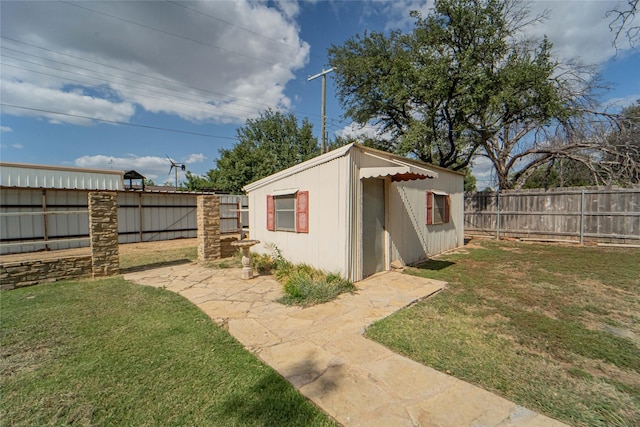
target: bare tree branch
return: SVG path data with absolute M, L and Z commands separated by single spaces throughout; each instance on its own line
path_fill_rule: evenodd
M 614 9 L 607 12 L 605 16 L 611 19 L 609 26 L 610 29 L 614 34 L 613 46 L 618 50 L 621 37 L 626 38 L 631 48 L 634 48 L 640 39 L 640 23 L 636 22 L 636 14 L 638 11 L 638 0 L 627 0 L 619 2 Z

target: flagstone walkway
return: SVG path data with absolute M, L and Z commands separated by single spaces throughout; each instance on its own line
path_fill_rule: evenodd
M 344 426 L 560 426 L 564 424 L 524 408 L 484 390 L 401 356 L 382 346 L 363 337 L 364 329 L 373 322 L 440 290 L 446 283 L 392 272 L 379 274 L 357 283 L 358 292 L 344 295 L 332 302 L 308 308 L 282 306 L 272 301 L 282 295 L 281 285 L 269 276 L 263 276 L 247 281 L 240 280 L 240 269 L 211 269 L 192 264 L 182 264 L 126 274 L 126 279 L 139 284 L 165 288 L 186 297 L 219 324 L 223 326 L 248 349 L 277 371 L 304 395 Z

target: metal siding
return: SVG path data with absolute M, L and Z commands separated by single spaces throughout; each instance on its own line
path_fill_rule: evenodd
M 251 238 L 260 240 L 261 244 L 254 247 L 257 252 L 268 253 L 270 244 L 277 246 L 285 258 L 295 263 L 306 263 L 321 269 L 347 275 L 347 260 L 346 229 L 347 207 L 346 199 L 347 188 L 343 183 L 347 183 L 348 171 L 348 164 L 345 157 L 341 157 L 268 184 L 252 191 L 248 195 L 250 208 L 249 217 Z M 295 188 L 309 192 L 309 233 L 301 233 L 278 231 L 266 231 L 266 195 L 285 188 Z
M 139 213 L 138 204 L 140 196 L 140 193 L 118 193 L 118 232 L 123 234 L 119 234 L 119 243 L 131 243 L 140 241 L 139 224 Z M 133 232 L 136 234 L 129 234 Z
M 196 201 L 197 194 L 162 194 L 127 192 L 118 192 L 118 227 L 120 243 L 140 242 L 140 213 L 137 205 L 142 193 L 143 210 L 143 241 L 154 240 L 168 240 L 174 238 L 192 238 L 197 236 Z M 5 241 L 10 239 L 37 240 L 39 244 L 26 244 L 19 246 L 2 246 L 1 254 L 39 251 L 44 249 L 44 226 L 43 215 L 24 215 L 19 216 L 0 216 L 0 240 Z M 88 240 L 53 243 L 48 243 L 49 248 L 53 250 L 89 246 L 88 213 L 59 215 L 52 214 L 47 215 L 49 240 L 69 237 L 86 236 Z M 0 194 L 1 212 L 42 212 L 42 189 L 22 188 L 2 188 Z M 47 211 L 87 210 L 88 190 L 68 190 L 46 189 Z M 155 207 L 144 207 L 149 204 Z
M 111 173 L 104 171 L 76 170 L 69 169 L 69 170 L 48 169 L 45 167 L 31 167 L 28 165 L 20 166 L 3 164 L 1 169 L 0 178 L 0 185 L 10 187 L 65 189 L 104 190 L 123 190 L 123 172 L 115 171 Z
M 55 240 L 71 236 L 88 236 L 88 213 L 83 213 L 76 214 L 54 215 L 56 214 L 42 215 L 0 216 L 0 240 L 6 241 L 11 239 L 34 240 L 42 242 L 45 234 L 44 222 L 46 217 L 48 240 Z M 1 189 L 2 213 L 11 212 L 42 212 L 43 189 Z M 85 210 L 87 205 L 86 191 L 66 191 L 47 189 L 45 193 L 47 212 Z M 43 243 L 16 246 L 2 247 L 1 254 L 29 252 L 44 250 L 48 246 L 51 250 L 56 250 L 88 246 L 90 242 L 86 241 L 60 242 L 47 243 L 46 247 Z M 6 207 L 8 206 L 24 206 L 22 207 Z
M 52 215 L 46 215 L 49 239 L 56 239 L 63 238 L 67 236 L 89 236 L 88 213 L 78 213 L 76 214 Z M 47 211 L 64 211 L 85 210 L 88 203 L 87 193 L 83 191 L 66 191 L 46 190 Z M 89 246 L 89 240 L 85 241 L 77 241 L 51 244 L 52 249 L 65 249 L 83 247 Z
M 457 174 L 440 171 L 437 179 L 397 182 L 391 184 L 390 205 L 391 214 L 390 223 L 390 232 L 392 243 L 392 260 L 400 260 L 406 264 L 410 264 L 424 259 L 429 255 L 434 255 L 463 245 L 464 240 L 463 219 L 463 177 Z M 426 225 L 426 208 L 425 193 L 429 190 L 441 191 L 450 195 L 450 223 L 444 224 Z
M 349 220 L 351 221 L 351 246 L 350 250 L 351 270 L 352 271 L 350 280 L 357 281 L 362 280 L 363 276 L 362 239 L 362 185 L 359 176 L 359 166 L 363 164 L 364 153 L 360 150 L 354 149 L 349 152 L 350 176 L 349 184 L 351 187 L 351 212 Z

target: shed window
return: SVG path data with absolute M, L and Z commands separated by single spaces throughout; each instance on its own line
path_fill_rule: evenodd
M 308 233 L 308 191 L 296 191 L 284 194 L 267 195 L 267 230 L 272 231 L 289 231 L 301 233 Z
M 448 194 L 439 192 L 426 192 L 426 221 L 427 225 L 449 223 L 450 219 L 450 197 Z
M 295 231 L 295 194 L 293 195 L 274 196 L 275 208 L 275 230 L 291 231 Z

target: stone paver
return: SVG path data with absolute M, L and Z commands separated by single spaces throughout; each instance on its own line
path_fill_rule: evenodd
M 208 269 L 192 264 L 183 264 L 125 274 L 126 279 L 139 284 L 165 288 L 186 297 L 220 325 L 225 325 L 234 337 L 340 423 L 347 426 L 527 426 L 560 426 L 564 424 L 526 409 L 489 392 L 401 356 L 382 346 L 363 337 L 363 332 L 371 323 L 438 291 L 446 283 L 392 272 L 379 274 L 357 283 L 357 293 L 342 295 L 332 302 L 308 308 L 289 307 L 273 302 L 281 294 L 281 285 L 269 276 L 262 276 L 249 280 L 240 280 L 241 269 Z

